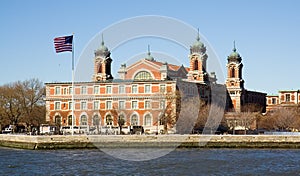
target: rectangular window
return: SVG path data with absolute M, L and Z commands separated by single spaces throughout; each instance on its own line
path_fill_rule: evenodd
M 132 107 L 131 105 L 132 109 L 138 109 L 138 102 L 136 101 L 132 101 Z
M 125 86 L 123 85 L 119 85 L 119 94 L 124 94 L 125 92 Z
M 166 91 L 166 86 L 164 85 L 160 85 L 160 93 L 165 93 Z
M 72 102 L 69 102 L 68 104 L 69 110 L 72 110 L 73 105 Z
M 94 86 L 94 94 L 99 94 L 99 86 Z
M 87 93 L 87 89 L 86 86 L 82 86 L 81 89 L 81 94 L 86 94 Z
M 81 103 L 81 110 L 86 110 L 87 108 L 87 102 L 83 101 Z
M 132 93 L 138 93 L 138 89 L 137 85 L 132 85 Z
M 160 109 L 164 109 L 165 107 L 165 100 L 161 100 L 160 103 Z
M 60 110 L 61 108 L 61 102 L 55 102 L 55 110 Z
M 110 86 L 106 86 L 106 94 L 111 94 L 112 92 L 112 87 Z
M 63 94 L 66 95 L 67 93 L 67 88 L 63 88 Z
M 285 97 L 286 95 L 286 102 L 290 102 L 290 94 L 286 94 Z
M 144 105 L 145 107 L 145 109 L 151 109 L 151 104 L 150 100 L 146 100 Z
M 99 110 L 99 101 L 94 101 L 93 106 L 94 110 Z
M 69 94 L 72 94 L 73 92 L 73 91 L 72 87 L 69 87 Z
M 119 101 L 119 108 L 120 110 L 125 109 L 125 101 Z
M 149 85 L 145 85 L 145 93 L 151 93 L 151 86 Z
M 276 102 L 276 98 L 272 98 L 272 104 L 278 104 Z
M 106 109 L 109 109 L 107 110 L 112 109 L 112 101 L 106 101 Z
M 60 89 L 61 91 L 61 87 L 55 87 L 55 95 L 60 95 L 61 94 Z

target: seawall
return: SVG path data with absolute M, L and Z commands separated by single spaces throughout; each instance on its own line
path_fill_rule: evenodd
M 300 148 L 300 136 L 294 135 L 73 135 L 75 136 L 67 135 L 37 136 L 22 135 L 0 134 L 0 146 L 7 147 L 36 150 L 37 149 L 81 149 L 104 148 L 145 148 L 149 147 L 154 148 L 175 148 L 179 147 L 188 148 L 296 148 L 294 149 Z

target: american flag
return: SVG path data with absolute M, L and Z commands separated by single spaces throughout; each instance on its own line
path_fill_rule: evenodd
M 73 39 L 73 35 L 69 36 L 66 36 L 54 38 L 54 42 L 56 53 L 64 52 L 68 51 L 72 52 L 72 45 Z

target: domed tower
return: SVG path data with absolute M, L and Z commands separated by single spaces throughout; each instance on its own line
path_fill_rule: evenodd
M 232 101 L 234 108 L 236 112 L 240 112 L 241 111 L 241 107 L 243 103 L 244 91 L 244 81 L 242 77 L 242 71 L 243 65 L 241 61 L 242 61 L 242 58 L 238 52 L 236 50 L 235 43 L 234 41 L 234 45 L 233 52 L 228 56 L 227 61 L 228 61 L 226 67 L 227 65 L 227 74 L 226 85 L 227 89 Z
M 113 77 L 111 73 L 111 64 L 112 60 L 110 56 L 111 52 L 108 49 L 104 44 L 103 35 L 102 36 L 102 40 L 100 48 L 95 51 L 94 54 L 95 54 L 94 61 L 94 72 L 92 80 L 95 81 L 103 81 L 113 79 Z
M 199 30 L 198 28 L 198 35 L 196 41 L 190 48 L 190 53 L 189 57 L 190 61 L 190 66 L 188 74 L 188 80 L 203 83 L 207 83 L 208 81 L 208 75 L 206 69 L 206 62 L 208 57 L 206 53 L 206 48 L 202 42 L 200 41 Z

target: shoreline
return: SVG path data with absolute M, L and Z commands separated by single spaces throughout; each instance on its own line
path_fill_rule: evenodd
M 5 147 L 24 149 L 34 150 L 79 149 L 114 148 L 188 148 L 272 148 L 295 149 L 300 149 L 300 136 L 296 135 L 73 135 L 75 136 L 67 135 L 32 136 L 28 135 L 0 134 L 0 146 Z

